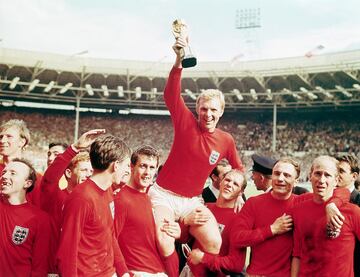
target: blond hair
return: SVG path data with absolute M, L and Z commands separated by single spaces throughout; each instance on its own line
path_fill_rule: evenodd
M 216 89 L 206 89 L 201 92 L 196 101 L 196 108 L 197 110 L 200 100 L 200 99 L 209 100 L 216 98 L 218 98 L 220 102 L 222 111 L 224 110 L 225 106 L 225 100 L 224 95 L 220 90 Z

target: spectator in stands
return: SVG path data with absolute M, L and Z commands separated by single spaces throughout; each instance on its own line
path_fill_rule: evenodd
M 313 161 L 310 176 L 313 190 L 312 199 L 305 202 L 300 206 L 294 209 L 293 213 L 294 227 L 294 244 L 292 268 L 292 276 L 353 276 L 353 251 L 355 242 L 354 238 L 360 239 L 360 208 L 350 203 L 346 203 L 339 208 L 341 212 L 345 217 L 345 221 L 339 233 L 327 232 L 326 215 L 324 209 L 326 203 L 332 196 L 337 183 L 338 173 L 338 162 L 335 158 L 328 156 L 320 156 Z
M 0 155 L 2 155 L 3 162 L 0 165 L 0 173 L 6 165 L 11 161 L 16 158 L 22 158 L 23 152 L 30 142 L 30 132 L 23 120 L 12 119 L 4 123 L 0 126 Z M 37 206 L 40 206 L 40 187 L 41 175 L 37 172 L 36 180 L 36 184 L 34 184 L 34 188 L 26 196 L 27 201 Z
M 186 41 L 180 37 L 176 41 L 173 47 L 176 56 L 176 60 L 169 77 L 164 93 L 165 102 L 170 112 L 175 132 L 175 136 L 171 151 L 154 185 L 149 192 L 153 205 L 157 230 L 157 238 L 161 253 L 165 258 L 168 275 L 178 277 L 178 259 L 175 249 L 174 240 L 162 232 L 160 228 L 164 220 L 171 222 L 185 216 L 197 208 L 201 207 L 208 212 L 198 197 L 201 193 L 206 179 L 219 160 L 226 157 L 234 168 L 244 169 L 237 152 L 234 140 L 231 135 L 216 128 L 218 122 L 224 111 L 225 104 L 223 94 L 217 90 L 206 90 L 198 97 L 196 105 L 197 119 L 186 106 L 181 94 L 181 49 L 186 46 Z M 200 243 L 206 252 L 218 254 L 220 249 L 221 241 L 215 218 L 211 215 L 210 220 L 202 226 L 190 226 L 190 232 Z
M 257 189 L 257 190 L 261 190 L 265 192 L 269 192 L 272 189 L 271 184 L 271 179 L 272 171 L 273 167 L 276 162 L 276 160 L 270 157 L 262 156 L 261 156 L 257 154 L 253 154 L 251 157 L 253 161 L 252 174 L 252 178 L 254 182 Z
M 212 203 L 216 202 L 220 192 L 219 190 L 221 181 L 225 173 L 226 173 L 231 170 L 231 166 L 227 160 L 226 159 L 222 159 L 216 166 L 213 170 L 210 175 L 211 182 L 209 186 L 204 189 L 202 193 L 202 196 L 206 204 L 207 203 Z
M 90 157 L 92 166 L 94 170 L 93 175 L 81 184 L 76 186 L 66 200 L 64 206 L 62 228 L 60 240 L 60 244 L 57 257 L 60 273 L 62 277 L 83 276 L 111 276 L 115 274 L 115 271 L 120 269 L 119 265 L 122 261 L 122 256 L 113 232 L 113 220 L 111 214 L 109 202 L 112 196 L 109 195 L 109 189 L 113 183 L 118 184 L 124 180 L 129 175 L 130 161 L 130 148 L 120 139 L 111 135 L 105 135 L 98 138 L 91 144 L 90 151 Z
M 50 232 L 50 224 L 48 215 L 36 207 L 26 201 L 26 193 L 32 190 L 36 181 L 36 174 L 31 164 L 25 159 L 14 158 L 8 161 L 1 174 L 1 193 L 4 197 L 5 202 L 0 202 L 0 276 L 47 276 L 48 272 L 48 263 Z M 16 133 L 9 131 L 7 140 L 12 141 L 11 133 L 16 137 Z
M 189 255 L 189 263 L 196 266 L 191 266 L 192 271 L 196 277 L 203 276 L 205 277 L 210 275 L 203 268 L 195 265 L 200 263 L 212 271 L 220 274 L 224 274 L 220 276 L 228 275 L 230 271 L 237 276 L 245 276 L 241 273 L 245 264 L 246 248 L 239 248 L 233 247 L 230 243 L 230 235 L 232 231 L 232 223 L 235 219 L 236 214 L 233 208 L 238 196 L 246 189 L 246 180 L 244 174 L 237 170 L 231 170 L 225 174 L 220 184 L 220 193 L 216 203 L 208 203 L 207 206 L 214 215 L 217 221 L 222 237 L 222 243 L 219 255 L 214 255 L 205 253 L 199 249 L 200 245 L 195 242 L 192 252 Z M 185 224 L 189 224 L 191 220 L 196 221 L 191 223 L 194 224 L 201 225 L 203 221 L 200 220 L 195 216 L 190 215 L 185 218 Z
M 355 183 L 359 176 L 359 166 L 358 159 L 353 155 L 344 155 L 337 158 L 339 162 L 338 166 L 339 170 L 339 174 L 338 187 L 344 187 L 350 190 L 350 202 L 360 207 L 360 193 L 355 187 Z M 360 263 L 357 261 L 360 261 L 360 244 L 358 239 L 355 244 L 354 259 L 354 273 L 356 277 L 360 277 Z
M 159 154 L 157 150 L 150 146 L 146 145 L 140 147 L 134 151 L 131 157 L 131 175 L 129 183 L 122 188 L 120 192 L 116 195 L 114 202 L 115 210 L 114 223 L 115 235 L 125 260 L 121 265 L 121 269 L 117 272 L 120 276 L 127 272 L 141 276 L 166 276 L 162 258 L 158 251 L 156 239 L 156 228 L 150 199 L 146 192 L 152 184 L 158 166 L 159 158 Z M 180 228 L 177 226 L 177 235 L 180 236 Z M 171 226 L 167 226 L 170 233 L 172 231 Z M 178 225 L 174 221 L 173 225 Z

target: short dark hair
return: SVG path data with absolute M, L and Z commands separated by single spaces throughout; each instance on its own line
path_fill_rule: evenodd
M 336 157 L 336 159 L 340 162 L 345 162 L 349 164 L 351 171 L 351 173 L 358 173 L 359 175 L 360 168 L 359 170 L 359 165 L 358 160 L 355 156 L 351 154 L 346 154 L 348 155 L 344 155 Z
M 11 161 L 13 162 L 17 162 L 25 164 L 29 169 L 29 173 L 27 179 L 25 180 L 30 180 L 32 183 L 32 185 L 26 189 L 26 193 L 28 193 L 32 191 L 34 189 L 36 182 L 37 177 L 36 176 L 36 172 L 30 161 L 27 160 L 23 158 L 16 158 Z
M 62 150 L 66 150 L 68 148 L 68 144 L 61 142 L 52 142 L 48 145 L 48 149 L 50 149 L 55 146 L 60 146 L 64 149 Z
M 104 135 L 99 137 L 91 144 L 90 149 L 90 159 L 93 169 L 98 170 L 105 170 L 109 167 L 112 162 L 117 161 L 123 161 L 131 155 L 131 151 L 128 145 L 121 139 L 112 135 Z
M 218 177 L 219 177 L 219 171 L 218 167 L 220 166 L 221 167 L 225 167 L 230 165 L 227 159 L 223 158 L 225 159 L 220 160 L 216 166 L 215 167 L 210 174 L 210 176 L 214 175 Z
M 149 145 L 144 145 L 139 147 L 132 153 L 131 158 L 131 163 L 132 165 L 136 165 L 137 162 L 140 155 L 144 155 L 150 157 L 156 158 L 157 164 L 158 165 L 159 163 L 160 153 L 153 147 Z

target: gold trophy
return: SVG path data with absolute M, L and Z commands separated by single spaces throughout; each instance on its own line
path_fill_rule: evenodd
M 187 46 L 183 48 L 180 50 L 182 67 L 186 68 L 190 67 L 194 67 L 197 63 L 197 59 L 196 58 L 192 53 L 189 45 L 188 44 L 188 36 L 187 27 L 186 23 L 182 20 L 181 19 L 177 19 L 172 23 L 173 34 L 176 39 L 180 37 L 181 37 L 187 42 Z

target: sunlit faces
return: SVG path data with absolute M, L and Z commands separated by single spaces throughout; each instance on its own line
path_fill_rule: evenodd
M 93 174 L 93 169 L 90 161 L 79 161 L 72 170 L 68 169 L 65 172 L 67 179 L 68 177 L 68 182 L 71 183 L 70 186 L 75 186 L 83 182 Z
M 11 162 L 7 164 L 2 173 L 1 178 L 1 193 L 5 195 L 9 196 L 20 193 L 25 193 L 27 188 L 32 185 L 32 181 L 28 180 L 29 174 L 29 167 L 25 164 L 21 162 L 15 162 Z
M 217 96 L 213 98 L 209 99 L 200 98 L 197 106 L 196 109 L 198 116 L 198 122 L 201 129 L 201 130 L 210 132 L 214 132 L 214 131 L 219 120 L 223 113 L 223 109 L 222 109 L 220 100 Z
M 132 172 L 130 184 L 133 188 L 140 191 L 141 192 L 145 192 L 147 188 L 148 187 L 152 184 L 154 176 L 155 176 L 157 169 L 158 162 L 156 157 L 140 154 L 138 157 L 136 164 L 131 166 L 132 170 Z
M 319 159 L 315 159 L 315 160 L 312 166 L 312 170 L 310 176 L 310 182 L 311 180 L 314 195 L 321 199 L 325 201 L 329 199 L 332 195 L 333 191 L 337 184 L 337 172 L 336 162 L 328 158 L 323 158 Z
M 63 153 L 66 150 L 60 145 L 55 145 L 48 150 L 47 155 L 47 166 L 49 166 L 55 159 L 58 155 Z
M 351 167 L 349 163 L 345 161 L 341 161 L 339 164 L 339 170 L 338 187 L 349 187 L 354 184 L 354 183 L 357 178 L 357 173 L 351 172 Z
M 130 175 L 130 157 L 126 157 L 123 161 L 115 161 L 114 166 L 114 176 L 113 183 L 117 185 L 119 185 L 122 183 L 127 183 L 129 179 Z
M 295 168 L 291 163 L 283 162 L 280 162 L 276 163 L 273 169 L 272 178 L 272 191 L 271 193 L 275 196 L 281 198 L 286 198 L 291 195 L 293 187 L 297 182 L 297 178 L 298 178 L 296 169 Z
M 220 184 L 220 192 L 221 196 L 227 200 L 232 200 L 236 198 L 242 190 L 243 185 L 244 181 L 244 177 L 239 172 L 235 172 L 233 171 L 228 173 L 227 173 L 222 180 Z
M 10 127 L 6 129 L 5 129 L 0 132 L 0 155 L 7 156 L 11 156 L 16 155 L 21 152 L 22 148 L 24 147 L 26 143 L 25 139 L 20 137 L 19 131 L 17 127 Z

